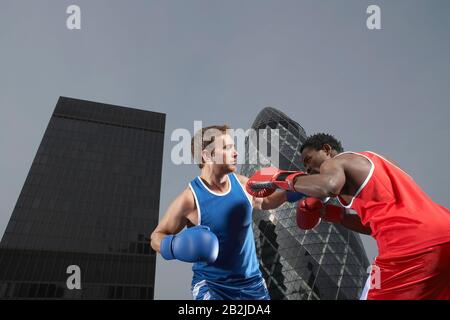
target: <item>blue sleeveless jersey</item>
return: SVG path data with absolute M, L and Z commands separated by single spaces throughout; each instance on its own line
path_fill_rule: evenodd
M 219 242 L 219 251 L 217 260 L 211 264 L 201 262 L 193 264 L 193 283 L 204 280 L 221 283 L 244 285 L 258 278 L 262 277 L 259 267 L 259 263 L 256 254 L 252 225 L 252 204 L 235 174 L 228 174 L 229 184 L 229 191 L 223 194 L 218 194 L 210 190 L 203 182 L 200 177 L 196 177 L 189 185 L 194 195 L 198 211 L 199 225 L 204 225 L 209 227 L 211 231 L 217 235 Z

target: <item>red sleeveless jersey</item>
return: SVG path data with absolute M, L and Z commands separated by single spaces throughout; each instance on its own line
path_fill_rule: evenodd
M 417 252 L 434 245 L 450 242 L 450 210 L 434 202 L 415 182 L 410 176 L 401 169 L 381 156 L 369 151 L 357 153 L 349 152 L 363 156 L 371 162 L 371 169 L 367 177 L 349 204 L 345 204 L 344 200 L 340 197 L 337 198 L 343 206 L 355 210 L 364 225 L 369 225 L 372 231 L 372 235 L 377 241 L 379 257 L 401 256 L 407 254 Z

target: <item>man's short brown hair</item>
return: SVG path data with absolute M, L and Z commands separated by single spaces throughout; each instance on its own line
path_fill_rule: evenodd
M 202 151 L 206 149 L 208 145 L 214 142 L 217 135 L 207 134 L 205 138 L 205 134 L 209 129 L 211 133 L 218 132 L 225 135 L 230 128 L 227 124 L 223 125 L 214 125 L 202 128 L 202 129 L 197 131 L 197 132 L 191 140 L 191 153 L 194 159 L 194 163 L 198 164 L 199 168 L 203 168 L 204 164 L 202 156 Z

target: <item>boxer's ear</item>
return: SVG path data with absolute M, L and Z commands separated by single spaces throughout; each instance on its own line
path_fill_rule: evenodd
M 210 152 L 207 150 L 203 150 L 201 154 L 203 161 L 204 164 L 208 163 L 212 163 L 213 162 L 213 158 L 211 152 Z
M 332 148 L 330 144 L 324 144 L 322 147 L 322 148 L 325 152 L 327 155 L 331 155 Z

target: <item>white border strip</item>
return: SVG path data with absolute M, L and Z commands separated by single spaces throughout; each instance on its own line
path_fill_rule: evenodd
M 366 281 L 361 294 L 359 300 L 367 300 L 368 294 L 370 288 L 371 280 L 371 276 L 370 273 Z
M 201 211 L 198 199 L 193 187 L 192 186 L 190 182 L 189 184 L 189 188 L 190 188 L 192 193 L 193 193 L 197 208 L 198 216 L 198 225 L 201 225 Z
M 217 193 L 209 189 L 204 183 L 202 179 L 198 176 L 197 177 L 198 179 L 205 188 L 207 191 L 216 196 L 224 196 L 228 194 L 231 190 L 231 183 L 228 175 L 227 174 L 227 178 L 228 180 L 229 186 L 228 190 L 224 193 L 223 194 Z
M 253 208 L 253 202 L 251 196 L 250 196 L 242 185 L 240 181 L 236 175 L 235 173 L 231 173 L 234 175 L 236 181 L 239 185 L 246 196 L 252 208 Z
M 339 197 L 340 196 L 336 197 L 340 204 L 345 208 L 351 208 L 352 204 L 354 200 L 359 194 L 367 184 L 372 176 L 375 168 L 375 166 L 373 162 L 370 158 L 365 155 L 356 152 L 348 151 L 347 152 L 343 152 L 339 154 L 334 157 L 335 158 L 343 154 L 355 154 L 361 156 L 365 158 L 371 163 L 371 167 L 370 171 L 365 180 L 359 188 L 353 197 L 348 205 L 344 205 L 340 200 Z
M 194 300 L 195 300 L 199 293 L 200 288 L 206 284 L 206 280 L 203 280 L 195 284 L 194 289 L 193 287 L 192 292 Z

